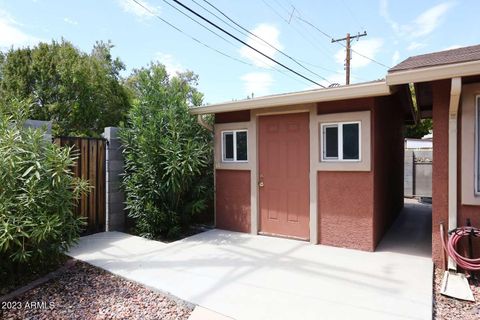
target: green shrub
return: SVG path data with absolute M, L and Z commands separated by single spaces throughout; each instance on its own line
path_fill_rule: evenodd
M 162 237 L 173 238 L 178 237 L 181 232 L 186 229 L 191 221 L 192 216 L 205 210 L 212 198 L 212 134 L 200 126 L 196 121 L 196 117 L 189 113 L 189 105 L 197 105 L 201 103 L 202 96 L 195 88 L 197 77 L 190 72 L 169 78 L 162 64 L 152 64 L 147 68 L 136 70 L 127 83 L 135 99 L 127 118 L 127 124 L 120 133 L 124 148 L 125 170 L 123 184 L 129 216 L 134 219 L 136 232 L 142 236 L 152 238 Z
M 0 114 L 0 276 L 4 279 L 16 273 L 16 269 L 47 264 L 56 259 L 72 245 L 78 238 L 84 223 L 82 219 L 75 216 L 73 210 L 75 202 L 89 188 L 87 182 L 73 177 L 70 168 L 74 163 L 70 148 L 62 148 L 44 139 L 44 134 L 42 130 L 24 128 L 22 121 L 14 121 L 12 117 L 8 117 Z

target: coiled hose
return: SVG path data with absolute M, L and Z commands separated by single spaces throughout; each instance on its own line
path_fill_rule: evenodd
M 480 271 L 480 258 L 468 258 L 461 255 L 457 252 L 457 245 L 461 238 L 471 236 L 476 237 L 480 237 L 480 229 L 474 227 L 466 226 L 462 226 L 464 227 L 459 227 L 451 231 L 448 240 L 445 242 L 444 238 L 442 238 L 442 244 L 444 249 L 447 253 L 456 263 L 460 267 L 465 270 L 474 271 Z

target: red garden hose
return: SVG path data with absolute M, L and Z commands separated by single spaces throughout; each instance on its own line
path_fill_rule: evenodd
M 476 237 L 480 237 L 480 229 L 474 227 L 464 226 L 455 229 L 449 232 L 450 236 L 447 241 L 442 238 L 442 244 L 444 249 L 448 254 L 456 263 L 460 267 L 465 270 L 474 271 L 480 271 L 480 258 L 468 258 L 461 255 L 457 252 L 456 248 L 459 241 L 462 237 L 466 237 L 471 236 Z

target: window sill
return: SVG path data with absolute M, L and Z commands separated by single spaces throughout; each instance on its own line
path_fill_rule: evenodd
M 362 161 L 354 160 L 356 161 L 330 161 L 322 161 L 316 164 L 316 170 L 319 171 L 371 171 L 370 162 Z
M 246 162 L 216 162 L 215 165 L 215 169 L 224 170 L 251 170 L 251 166 L 249 162 L 245 161 Z

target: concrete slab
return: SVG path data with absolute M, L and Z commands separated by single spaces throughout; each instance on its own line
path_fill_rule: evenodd
M 232 318 L 219 314 L 211 310 L 198 306 L 195 307 L 195 308 L 188 319 L 189 320 L 232 320 Z
M 175 242 L 166 244 L 116 232 L 95 234 L 82 238 L 77 246 L 71 249 L 69 255 L 138 282 L 235 319 L 432 319 L 432 287 L 433 265 L 430 257 L 419 254 L 408 254 L 386 244 L 380 244 L 381 251 L 372 253 L 311 244 L 301 241 L 245 234 L 219 230 L 212 230 Z

